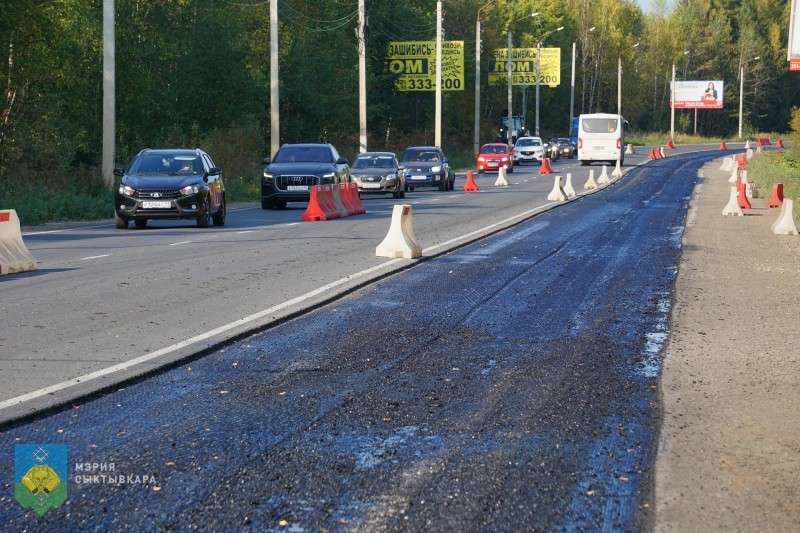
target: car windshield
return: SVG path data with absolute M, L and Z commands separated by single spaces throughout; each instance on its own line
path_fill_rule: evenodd
M 541 146 L 541 141 L 538 139 L 521 139 L 518 141 L 516 146 L 520 147 L 535 146 Z
M 404 162 L 412 161 L 427 162 L 440 162 L 440 157 L 438 151 L 430 150 L 408 149 L 404 154 L 402 160 Z
M 481 150 L 481 154 L 503 154 L 507 153 L 507 147 L 504 145 L 485 145 Z
M 272 162 L 277 163 L 306 162 L 315 163 L 334 163 L 329 147 L 323 146 L 285 146 L 280 148 Z
M 135 158 L 131 165 L 129 172 L 131 174 L 197 174 L 201 172 L 202 166 L 199 157 L 192 155 L 158 154 L 147 154 Z
M 393 157 L 386 155 L 377 156 L 375 155 L 370 155 L 368 156 L 358 156 L 354 162 L 352 168 L 355 169 L 370 169 L 374 168 L 379 169 L 391 169 L 395 168 L 394 159 Z

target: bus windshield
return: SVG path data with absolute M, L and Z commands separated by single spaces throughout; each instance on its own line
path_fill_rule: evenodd
M 591 133 L 615 133 L 618 129 L 618 119 L 614 118 L 587 118 L 582 121 L 582 127 L 584 132 Z

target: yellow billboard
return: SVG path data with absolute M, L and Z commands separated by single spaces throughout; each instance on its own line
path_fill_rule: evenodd
M 536 48 L 512 48 L 512 85 L 536 85 Z M 556 88 L 560 83 L 560 73 L 561 69 L 560 58 L 560 48 L 542 48 L 540 64 L 540 84 Z M 508 48 L 495 49 L 494 56 L 490 66 L 489 81 L 490 85 L 507 85 L 508 59 Z
M 436 91 L 436 41 L 416 41 L 414 42 L 389 42 L 387 60 L 389 72 L 398 76 L 395 85 L 399 91 Z M 464 90 L 464 41 L 442 41 L 442 91 L 455 91 Z

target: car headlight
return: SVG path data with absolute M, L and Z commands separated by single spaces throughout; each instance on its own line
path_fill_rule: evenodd
M 273 180 L 274 178 L 274 176 L 273 175 L 266 172 L 263 173 L 263 178 L 267 180 Z
M 196 194 L 200 191 L 197 185 L 188 185 L 180 189 L 180 194 L 184 196 L 193 195 L 191 194 Z
M 132 188 L 129 186 L 121 183 L 118 190 L 119 194 L 127 196 L 134 196 L 136 191 Z
M 322 176 L 324 180 L 325 179 L 334 179 L 335 177 L 335 173 L 330 173 Z
M 442 169 L 442 167 L 440 166 L 435 166 L 431 168 L 431 172 L 433 173 L 437 173 L 441 171 Z
M 385 174 L 385 179 L 389 180 L 394 179 L 400 177 L 396 174 L 387 174 L 386 176 Z

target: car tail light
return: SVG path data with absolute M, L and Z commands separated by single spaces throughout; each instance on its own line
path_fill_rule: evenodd
M 580 149 L 582 148 L 582 144 L 583 144 L 582 138 L 579 137 L 578 140 L 578 148 Z
M 617 149 L 621 149 L 622 141 L 621 137 L 617 139 L 616 146 Z

